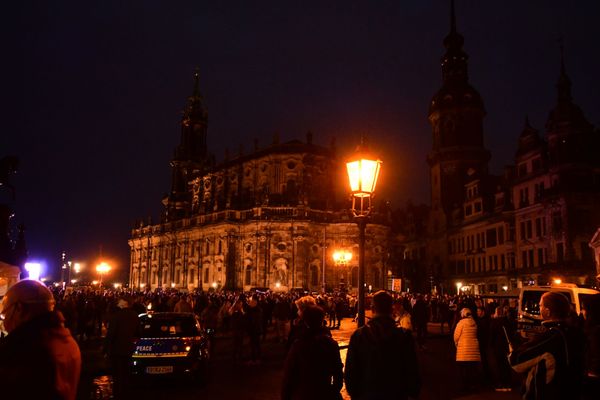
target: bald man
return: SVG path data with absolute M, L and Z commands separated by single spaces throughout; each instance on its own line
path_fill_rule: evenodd
M 81 356 L 79 348 L 68 329 L 64 328 L 64 318 L 60 312 L 54 310 L 54 299 L 52 294 L 42 283 L 32 280 L 22 280 L 10 288 L 3 299 L 1 312 L 4 319 L 4 326 L 9 335 L 0 342 L 0 393 L 4 399 L 58 399 L 75 400 L 81 367 Z

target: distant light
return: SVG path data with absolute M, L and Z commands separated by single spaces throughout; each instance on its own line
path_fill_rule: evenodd
M 152 303 L 149 303 L 147 306 L 147 310 L 152 310 Z
M 96 266 L 96 270 L 99 274 L 103 274 L 108 272 L 111 270 L 111 266 L 105 262 L 101 262 L 100 264 Z
M 97 285 L 98 283 L 98 281 L 97 280 L 93 280 L 92 283 L 93 285 Z
M 78 281 L 76 279 L 72 279 L 70 282 L 72 283 L 70 284 L 74 284 Z
M 75 263 L 73 264 L 73 268 L 75 272 L 76 273 L 80 273 L 81 269 L 81 264 L 79 263 Z
M 562 280 L 559 278 L 555 278 L 553 282 L 558 285 L 562 283 Z
M 186 345 L 185 350 L 189 352 L 191 350 L 191 346 L 187 346 Z
M 54 285 L 56 287 L 60 286 L 61 285 L 57 282 L 55 282 Z
M 44 277 L 40 279 L 42 283 L 43 282 L 45 282 L 49 279 L 46 277 Z
M 113 285 L 115 289 L 118 289 L 121 285 L 121 283 L 114 283 Z
M 216 289 L 218 285 L 217 282 L 213 282 L 212 285 L 212 287 Z
M 280 282 L 276 282 L 275 286 L 276 288 L 280 288 L 281 285 Z
M 508 290 L 508 286 L 504 285 L 506 286 L 502 286 L 503 291 L 507 291 Z
M 29 275 L 29 279 L 34 280 L 39 280 L 41 271 L 41 265 L 40 263 L 28 262 L 29 263 L 25 263 L 25 269 L 28 273 Z
M 174 288 L 175 287 L 175 283 L 171 283 L 171 288 Z
M 140 286 L 140 288 L 144 288 L 146 286 L 145 283 L 141 283 Z

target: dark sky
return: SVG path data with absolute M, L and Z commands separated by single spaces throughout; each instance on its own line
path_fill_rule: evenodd
M 17 189 L 15 222 L 25 222 L 30 256 L 57 265 L 64 248 L 72 259 L 91 262 L 102 244 L 105 255 L 119 262 L 124 271 L 128 264 L 127 237 L 135 219 L 159 214 L 161 197 L 170 187 L 169 160 L 178 141 L 181 111 L 192 88 L 194 67 L 200 67 L 202 92 L 209 112 L 209 146 L 220 160 L 227 146 L 235 154 L 241 142 L 248 152 L 256 136 L 262 145 L 270 144 L 275 131 L 285 140 L 304 138 L 307 130 L 314 132 L 315 142 L 326 145 L 336 136 L 340 155 L 351 150 L 363 132 L 384 161 L 380 196 L 390 198 L 397 207 L 409 200 L 428 203 L 429 190 L 425 158 L 431 146 L 431 132 L 426 117 L 429 100 L 441 84 L 440 58 L 444 52 L 442 41 L 449 30 L 449 0 L 390 1 L 154 1 L 40 1 L 18 0 L 3 5 L 3 129 L 0 155 L 15 154 L 21 159 L 20 171 L 14 179 Z M 525 115 L 541 130 L 556 99 L 555 88 L 560 62 L 558 36 L 564 35 L 566 69 L 573 83 L 573 96 L 591 123 L 600 126 L 600 23 L 600 3 L 596 0 L 563 1 L 551 0 L 457 0 L 457 23 L 470 58 L 470 81 L 483 97 L 488 114 L 485 120 L 485 144 L 492 152 L 492 171 L 498 173 L 512 160 Z

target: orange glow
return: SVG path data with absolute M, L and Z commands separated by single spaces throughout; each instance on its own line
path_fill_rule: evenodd
M 372 195 L 375 190 L 382 162 L 379 160 L 373 160 L 365 158 L 361 158 L 357 160 L 350 161 L 346 163 L 350 187 L 353 194 L 357 197 L 367 197 Z
M 336 264 L 339 264 L 344 265 L 351 261 L 352 259 L 352 253 L 351 251 L 343 250 L 335 250 L 333 254 L 333 259 Z

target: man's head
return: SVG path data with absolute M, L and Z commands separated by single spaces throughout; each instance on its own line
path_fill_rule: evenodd
M 376 315 L 381 316 L 388 316 L 392 314 L 393 297 L 385 291 L 381 290 L 374 294 L 372 299 L 373 303 L 373 310 Z
M 540 309 L 540 315 L 543 320 L 565 320 L 568 316 L 571 308 L 569 300 L 562 294 L 555 292 L 547 292 L 542 295 L 539 303 Z
M 2 303 L 2 313 L 4 317 L 4 325 L 7 332 L 9 333 L 23 323 L 28 321 L 45 312 L 53 311 L 55 302 L 52 294 L 48 288 L 40 282 L 33 280 L 22 280 L 14 285 L 7 291 Z
M 314 305 L 305 308 L 302 314 L 302 319 L 308 328 L 315 329 L 319 328 L 323 325 L 323 321 L 325 313 L 321 307 Z
M 477 314 L 478 318 L 483 318 L 485 315 L 485 309 L 482 307 L 478 307 L 477 310 Z

